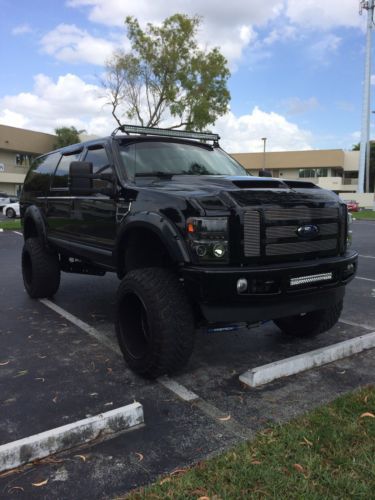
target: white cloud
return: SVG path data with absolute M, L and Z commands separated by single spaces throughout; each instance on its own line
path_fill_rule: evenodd
M 244 48 L 248 46 L 254 37 L 254 27 L 263 25 L 280 15 L 285 0 L 271 0 L 265 5 L 263 0 L 253 0 L 249 2 L 243 2 L 243 0 L 233 0 L 229 2 L 219 2 L 212 0 L 200 1 L 202 0 L 176 0 L 172 2 L 168 2 L 161 0 L 140 0 L 136 2 L 128 0 L 68 0 L 68 6 L 79 8 L 87 8 L 89 12 L 89 19 L 94 22 L 111 26 L 123 27 L 126 16 L 135 16 L 143 26 L 148 22 L 159 23 L 167 17 L 177 12 L 185 13 L 189 15 L 199 14 L 204 19 L 199 31 L 199 39 L 202 45 L 210 47 L 219 46 L 222 52 L 233 65 L 242 55 Z
M 136 2 L 129 0 L 68 0 L 68 5 L 72 7 L 89 7 L 89 20 L 104 24 L 122 26 L 126 15 L 136 16 L 139 20 L 157 22 L 177 12 L 186 13 L 192 15 L 198 14 L 211 22 L 224 27 L 228 25 L 234 26 L 244 24 L 263 24 L 279 14 L 283 5 L 283 0 L 269 0 L 266 6 L 262 0 L 253 0 L 249 3 L 242 0 L 233 0 L 229 2 L 218 2 L 214 0 L 207 0 L 203 3 L 199 0 L 176 0 L 172 2 L 166 2 L 162 0 L 140 0 Z
M 361 137 L 361 132 L 359 131 L 355 131 L 351 133 L 351 139 L 355 142 L 359 142 Z
M 23 128 L 27 125 L 28 121 L 28 120 L 23 114 L 12 111 L 6 108 L 1 111 L 0 116 L 0 122 L 1 124 L 15 127 Z
M 289 25 L 283 25 L 276 28 L 271 31 L 263 41 L 264 45 L 271 45 L 277 42 L 284 42 L 288 40 L 292 40 L 296 38 L 300 33 L 295 26 Z
M 24 92 L 14 95 L 9 95 L 0 99 L 0 109 L 4 110 L 0 115 L 0 122 L 14 126 L 25 127 L 46 132 L 53 132 L 54 128 L 62 126 L 74 126 L 78 129 L 85 129 L 88 134 L 106 135 L 116 127 L 110 113 L 110 108 L 106 106 L 102 91 L 98 86 L 86 83 L 76 75 L 68 74 L 61 76 L 55 81 L 43 74 L 39 74 L 34 79 L 34 87 L 32 92 Z
M 310 46 L 309 51 L 311 57 L 317 62 L 324 65 L 328 64 L 329 62 L 328 56 L 332 54 L 336 53 L 341 43 L 341 38 L 335 35 L 331 34 L 326 34 L 322 39 Z
M 221 142 L 224 148 L 229 152 L 251 152 L 262 151 L 263 146 L 262 137 L 267 137 L 267 151 L 303 150 L 311 149 L 311 144 L 312 136 L 310 132 L 303 130 L 296 124 L 289 121 L 283 116 L 274 112 L 269 113 L 262 111 L 259 107 L 255 107 L 251 113 L 237 117 L 231 112 L 218 120 L 214 130 L 219 132 L 222 138 Z
M 0 123 L 47 132 L 52 132 L 56 127 L 65 126 L 74 126 L 78 129 L 85 129 L 87 133 L 102 136 L 108 135 L 116 126 L 110 112 L 110 107 L 105 105 L 105 99 L 102 91 L 98 86 L 87 83 L 77 76 L 72 74 L 68 74 L 61 76 L 55 81 L 43 74 L 35 76 L 35 80 L 33 91 L 3 97 L 0 101 Z M 231 112 L 220 118 L 212 129 L 217 130 L 222 137 L 222 144 L 229 152 L 254 151 L 261 150 L 262 144 L 261 137 L 267 137 L 267 150 L 293 150 L 310 149 L 311 134 L 307 131 L 301 129 L 281 115 L 273 112 L 267 113 L 256 107 L 248 114 L 237 117 Z
M 11 32 L 13 36 L 14 35 L 16 36 L 30 33 L 34 32 L 33 31 L 33 30 L 29 24 L 25 23 L 14 27 Z
M 74 25 L 66 24 L 60 24 L 54 29 L 43 36 L 40 42 L 41 48 L 43 52 L 53 56 L 60 60 L 65 62 L 76 63 L 86 62 L 98 65 L 103 65 L 110 56 L 116 47 L 116 44 L 104 38 L 97 38 L 91 35 L 85 30 L 83 30 Z
M 363 25 L 365 16 L 359 16 L 358 11 L 359 2 L 355 0 L 288 0 L 287 5 L 286 13 L 291 22 L 306 27 L 320 29 L 329 29 L 337 27 L 359 27 Z

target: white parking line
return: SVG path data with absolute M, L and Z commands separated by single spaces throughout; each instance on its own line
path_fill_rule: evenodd
M 184 401 L 192 403 L 208 416 L 214 419 L 218 423 L 222 425 L 232 434 L 244 438 L 249 438 L 253 435 L 232 417 L 227 420 L 225 415 L 217 408 L 213 405 L 203 400 L 196 394 L 181 384 L 170 378 L 166 377 L 161 377 L 156 381 Z M 121 351 L 117 344 L 96 329 L 65 310 L 56 304 L 47 299 L 39 299 L 40 302 L 51 309 L 94 338 L 99 342 L 109 348 L 117 354 L 121 355 Z
M 39 299 L 40 302 L 60 315 L 79 328 L 87 333 L 98 341 L 102 344 L 109 348 L 117 354 L 121 355 L 121 351 L 117 343 L 110 339 L 93 327 L 78 318 L 48 299 Z
M 166 376 L 158 378 L 159 383 L 174 393 L 183 400 L 189 402 L 195 401 L 199 399 L 199 396 L 174 380 Z
M 0 446 L 0 472 L 15 468 L 38 459 L 44 458 L 55 453 L 75 447 L 96 439 L 100 435 L 108 435 L 131 428 L 144 423 L 143 407 L 140 403 L 136 402 L 131 404 L 91 417 L 6 444 Z
M 346 319 L 340 318 L 339 321 L 341 323 L 347 324 L 348 325 L 362 328 L 366 330 L 374 331 L 375 327 L 369 326 L 370 325 L 360 324 Z
M 288 358 L 252 369 L 242 374 L 239 378 L 241 382 L 251 387 L 257 387 L 265 384 L 280 378 L 292 375 L 347 357 L 375 347 L 375 331 L 367 334 L 357 337 L 332 345 Z
M 366 258 L 375 259 L 375 256 L 365 255 L 359 254 L 359 257 Z
M 363 280 L 373 282 L 375 282 L 375 279 L 372 279 L 364 277 L 356 276 L 355 279 Z
M 13 233 L 18 235 L 23 236 L 23 234 L 22 233 L 17 231 L 13 231 Z

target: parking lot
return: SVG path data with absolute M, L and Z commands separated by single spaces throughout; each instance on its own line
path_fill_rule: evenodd
M 115 276 L 96 277 L 63 274 L 61 286 L 53 301 L 32 301 L 23 289 L 20 265 L 20 258 L 23 240 L 18 232 L 0 232 L 1 285 L 0 290 L 0 445 L 137 401 L 143 404 L 145 425 L 140 427 L 49 458 L 11 473 L 0 474 L 0 497 L 39 498 L 114 498 L 138 486 L 154 481 L 160 475 L 180 470 L 243 439 L 248 439 L 258 430 L 274 422 L 284 421 L 360 386 L 375 382 L 374 349 L 252 390 L 239 383 L 239 375 L 249 369 L 375 331 L 375 222 L 357 221 L 353 224 L 354 246 L 360 254 L 357 278 L 348 286 L 342 319 L 332 330 L 314 339 L 291 339 L 284 336 L 272 322 L 250 329 L 220 333 L 197 332 L 196 346 L 190 362 L 183 372 L 170 381 L 148 382 L 134 375 L 126 368 L 117 347 L 113 324 L 114 297 L 119 282 Z M 57 313 L 54 304 L 61 308 Z

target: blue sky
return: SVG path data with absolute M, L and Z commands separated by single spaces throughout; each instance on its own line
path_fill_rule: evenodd
M 348 148 L 359 140 L 365 39 L 364 24 L 365 16 L 359 17 L 357 0 L 233 0 L 224 5 L 212 0 L 176 0 L 169 2 L 162 0 L 69 0 L 65 1 L 49 0 L 18 1 L 0 0 L 0 53 L 2 73 L 0 81 L 0 123 L 49 132 L 62 125 L 73 125 L 91 134 L 105 135 L 115 127 L 98 81 L 104 69 L 103 63 L 117 47 L 128 47 L 123 21 L 126 15 L 135 15 L 141 23 L 158 22 L 176 12 L 201 15 L 203 19 L 199 35 L 200 42 L 207 47 L 219 46 L 228 59 L 232 73 L 229 84 L 232 97 L 230 113 L 218 120 L 215 126 L 223 138 L 222 144 L 230 151 L 256 151 L 262 148 L 261 137 L 267 137 L 268 150 L 293 150 L 315 148 Z

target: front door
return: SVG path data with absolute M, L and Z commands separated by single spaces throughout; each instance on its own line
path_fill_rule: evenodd
M 97 179 L 93 179 L 93 191 L 92 195 L 86 196 L 78 196 L 74 198 L 74 203 L 75 225 L 77 232 L 77 238 L 82 244 L 99 249 L 103 249 L 103 256 L 113 251 L 116 234 L 116 204 L 114 199 L 110 195 L 99 193 L 103 188 L 107 188 L 112 186 L 110 182 Z M 103 173 L 107 174 L 112 173 L 113 167 L 106 150 L 104 144 L 99 144 L 89 147 L 84 155 L 83 161 L 90 162 L 93 164 L 93 174 L 98 173 Z

